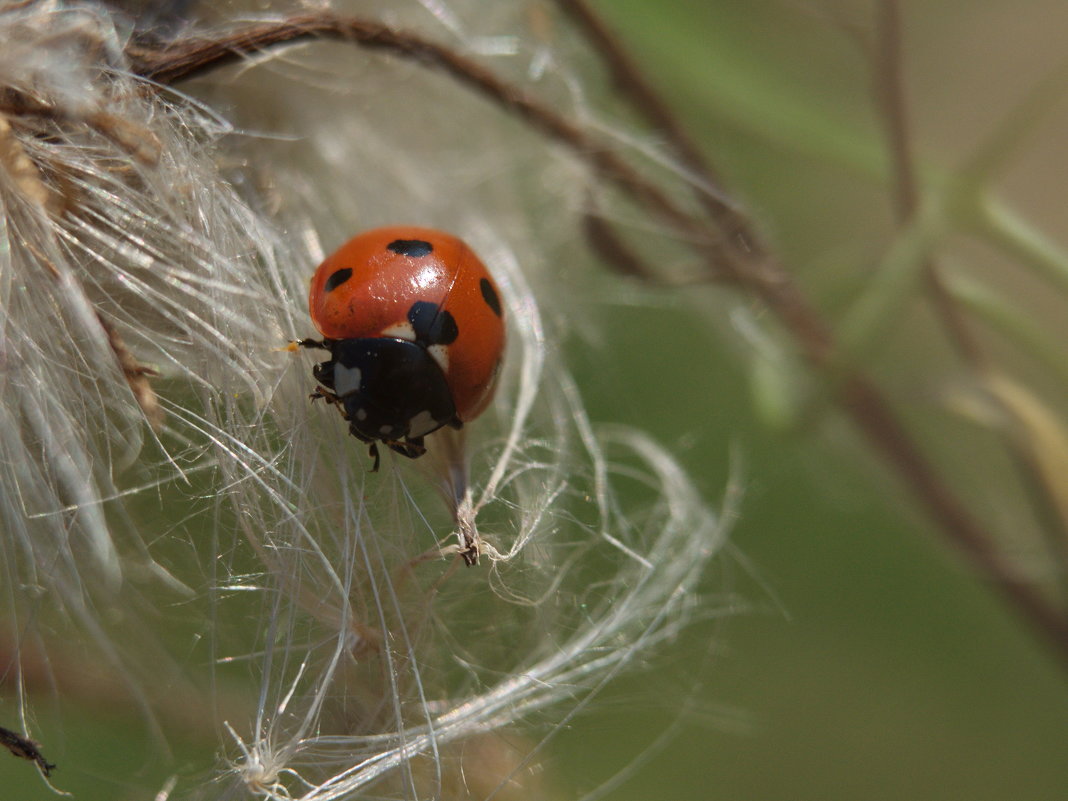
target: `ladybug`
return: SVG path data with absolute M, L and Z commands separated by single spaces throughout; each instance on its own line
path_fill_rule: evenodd
M 297 345 L 330 351 L 330 358 L 312 369 L 318 386 L 311 399 L 322 398 L 337 407 L 348 422 L 350 434 L 369 445 L 375 471 L 379 465 L 378 441 L 406 457 L 415 458 L 425 453 L 424 437 L 446 425 L 457 429 L 478 416 L 491 401 L 505 346 L 504 311 L 496 284 L 476 254 L 459 238 L 435 229 L 407 226 L 377 228 L 354 237 L 320 264 L 312 278 L 309 300 L 310 316 L 323 338 L 301 340 Z

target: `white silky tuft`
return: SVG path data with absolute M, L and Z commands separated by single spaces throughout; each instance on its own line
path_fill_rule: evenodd
M 560 351 L 568 311 L 580 305 L 556 288 L 569 269 L 554 257 L 578 241 L 578 207 L 560 199 L 584 192 L 582 166 L 446 78 L 345 44 L 303 44 L 182 88 L 189 96 L 143 82 L 125 71 L 123 27 L 98 6 L 44 2 L 1 5 L 0 87 L 33 100 L 34 108 L 0 107 L 0 501 L 6 620 L 24 672 L 43 653 L 60 696 L 78 700 L 59 667 L 82 660 L 105 666 L 120 696 L 137 704 L 154 736 L 194 733 L 229 753 L 214 783 L 170 782 L 170 798 L 344 799 L 373 784 L 376 797 L 428 797 L 446 782 L 448 748 L 475 737 L 539 721 L 539 737 L 576 713 L 619 671 L 675 636 L 703 608 L 698 581 L 723 542 L 724 526 L 669 454 L 640 431 L 592 424 Z M 310 404 L 312 355 L 281 350 L 290 339 L 315 335 L 306 311 L 306 284 L 318 258 L 356 231 L 395 221 L 436 225 L 466 237 L 499 280 L 511 339 L 495 407 L 464 430 L 431 436 L 427 457 L 411 463 L 387 455 L 378 475 L 331 406 Z M 391 19 L 475 54 L 569 103 L 582 104 L 575 77 L 530 36 L 516 8 L 479 15 L 479 4 L 391 4 Z M 481 544 L 482 565 L 463 570 L 449 553 L 457 535 Z M 24 715 L 35 703 L 29 691 L 19 693 Z

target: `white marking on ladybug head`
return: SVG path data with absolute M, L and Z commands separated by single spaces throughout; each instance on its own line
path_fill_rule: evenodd
M 384 337 L 390 337 L 410 341 L 415 341 L 416 337 L 414 329 L 410 322 L 406 321 L 392 325 L 382 330 L 380 335 Z
M 365 420 L 367 417 L 367 412 L 362 406 L 355 411 L 355 416 L 356 420 L 361 421 Z
M 335 363 L 333 376 L 335 393 L 340 397 L 344 397 L 355 392 L 359 391 L 362 378 L 361 369 L 354 367 L 345 367 L 339 363 Z
M 444 372 L 448 373 L 449 364 L 448 347 L 444 345 L 432 345 L 427 349 L 430 355 Z
M 409 421 L 409 426 L 408 437 L 417 437 L 422 436 L 435 430 L 439 427 L 439 423 L 432 417 L 429 410 L 424 410 L 413 416 Z

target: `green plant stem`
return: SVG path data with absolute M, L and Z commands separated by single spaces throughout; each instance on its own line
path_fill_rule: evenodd
M 1051 283 L 1061 292 L 1068 294 L 1068 255 L 1051 240 L 1004 204 L 989 196 L 976 207 L 977 215 L 972 219 L 977 233 L 1008 256 L 1021 264 L 1028 266 Z

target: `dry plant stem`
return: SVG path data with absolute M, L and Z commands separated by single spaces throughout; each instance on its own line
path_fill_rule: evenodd
M 908 435 L 873 385 L 862 378 L 854 376 L 842 383 L 840 403 L 887 463 L 903 478 L 952 543 L 980 573 L 988 578 L 1024 619 L 1028 621 L 1047 642 L 1064 665 L 1068 668 L 1068 622 L 1046 598 L 991 546 L 992 540 L 935 472 L 930 464 L 914 446 Z
M 651 85 L 608 27 L 595 13 L 585 0 L 557 0 L 557 4 L 574 20 L 583 34 L 603 59 L 618 90 L 626 96 L 651 125 L 668 139 L 683 164 L 710 187 L 720 188 L 720 183 L 715 171 L 665 101 Z M 697 197 L 713 219 L 734 233 L 743 241 L 754 242 L 756 238 L 748 231 L 748 222 L 719 197 L 697 186 Z
M 628 54 L 621 46 L 615 35 L 593 11 L 584 0 L 556 0 L 558 5 L 575 21 L 588 41 L 593 45 L 607 66 L 618 90 L 631 98 L 633 104 L 654 127 L 665 134 L 686 164 L 693 167 L 705 177 L 714 177 L 714 173 L 704 156 L 655 89 L 650 85 Z
M 372 22 L 326 14 L 309 14 L 221 33 L 214 37 L 186 38 L 160 44 L 142 42 L 127 49 L 133 71 L 164 84 L 199 75 L 257 52 L 291 43 L 316 39 L 348 41 L 410 59 L 447 74 L 528 123 L 533 128 L 570 149 L 603 179 L 617 187 L 669 225 L 703 257 L 711 280 L 727 280 L 763 300 L 796 340 L 800 351 L 818 373 L 837 367 L 837 402 L 940 527 L 947 539 L 996 585 L 1015 608 L 1042 634 L 1068 667 L 1068 621 L 991 549 L 993 540 L 934 471 L 874 385 L 859 372 L 835 363 L 836 345 L 830 329 L 780 263 L 726 233 L 722 220 L 711 225 L 679 208 L 670 197 L 584 129 L 505 82 L 477 62 L 430 40 Z M 727 230 L 747 230 L 747 224 L 738 212 L 728 210 L 732 218 Z
M 918 213 L 919 200 L 905 97 L 901 58 L 900 12 L 896 0 L 883 0 L 876 5 L 875 55 L 875 95 L 886 130 L 897 221 L 903 229 Z M 946 286 L 934 261 L 929 259 L 923 266 L 924 278 L 936 312 L 953 344 L 963 359 L 976 368 L 985 367 L 987 360 Z
M 915 215 L 918 204 L 918 194 L 913 166 L 911 138 L 905 101 L 904 80 L 900 55 L 901 40 L 899 7 L 895 0 L 883 0 L 876 5 L 875 67 L 875 93 L 886 129 L 888 145 L 891 157 L 891 168 L 898 222 L 905 222 Z
M 912 149 L 901 54 L 901 18 L 899 0 L 882 0 L 876 6 L 874 69 L 876 96 L 886 132 L 898 223 L 904 229 L 918 212 L 919 196 Z M 1002 443 L 1013 459 L 1032 498 L 1034 508 L 1047 533 L 1048 553 L 1059 566 L 1063 582 L 1068 579 L 1068 530 L 1055 502 L 1046 491 L 1047 483 L 1042 479 L 1043 471 L 1032 450 L 1011 433 L 1021 425 L 1015 412 L 996 392 L 984 391 L 984 397 L 1004 419 L 1018 423 L 1000 430 Z M 933 308 L 955 350 L 979 378 L 981 392 L 999 372 L 971 328 L 960 305 L 952 296 L 935 259 L 931 256 L 923 265 L 923 277 Z
M 46 213 L 55 206 L 54 197 L 42 179 L 40 172 L 26 153 L 15 133 L 10 122 L 0 106 L 0 167 L 6 171 L 25 200 Z
M 156 370 L 140 363 L 128 348 L 115 326 L 98 314 L 97 321 L 106 334 L 112 351 L 137 402 L 153 430 L 160 432 L 164 422 L 164 413 L 149 379 L 160 376 Z
M 0 113 L 9 114 L 12 118 L 29 117 L 51 120 L 55 122 L 81 122 L 119 146 L 143 164 L 152 165 L 158 161 L 162 144 L 150 131 L 118 116 L 102 111 L 91 112 L 85 115 L 73 116 L 65 110 L 48 104 L 8 87 L 0 87 Z
M 13 756 L 34 762 L 45 777 L 49 777 L 56 765 L 47 761 L 40 749 L 40 745 L 32 740 L 4 727 L 0 727 L 0 745 L 7 749 Z
M 214 37 L 191 37 L 158 44 L 142 42 L 126 48 L 133 72 L 165 85 L 185 80 L 271 48 L 304 41 L 328 39 L 353 42 L 365 48 L 383 50 L 443 72 L 522 119 L 534 129 L 574 151 L 603 178 L 629 195 L 634 201 L 655 211 L 671 227 L 706 254 L 711 269 L 719 279 L 730 275 L 718 266 L 737 260 L 739 244 L 721 230 L 699 224 L 663 191 L 607 146 L 576 123 L 522 92 L 473 59 L 421 36 L 362 19 L 317 12 L 221 33 Z M 733 228 L 744 228 L 744 219 L 731 210 L 738 224 Z M 742 243 L 748 257 L 748 243 Z
M 606 262 L 611 264 L 614 273 L 649 282 L 655 282 L 662 280 L 654 268 L 635 253 L 616 232 L 615 227 L 598 212 L 595 201 L 591 198 L 587 201 L 588 209 L 583 216 L 584 232 L 589 243 Z M 671 282 L 674 287 L 678 282 Z
M 59 214 L 62 206 L 57 194 L 49 188 L 36 164 L 31 160 L 20 143 L 4 113 L 0 110 L 0 168 L 6 169 L 24 198 L 38 208 L 43 215 L 55 216 Z M 105 335 L 134 397 L 152 428 L 158 432 L 163 422 L 163 413 L 149 379 L 158 375 L 155 371 L 139 363 L 126 346 L 117 329 L 98 314 L 97 321 Z M 37 259 L 48 268 L 53 278 L 59 280 L 59 273 L 45 254 L 40 252 L 30 243 L 26 241 L 25 246 L 32 251 Z

